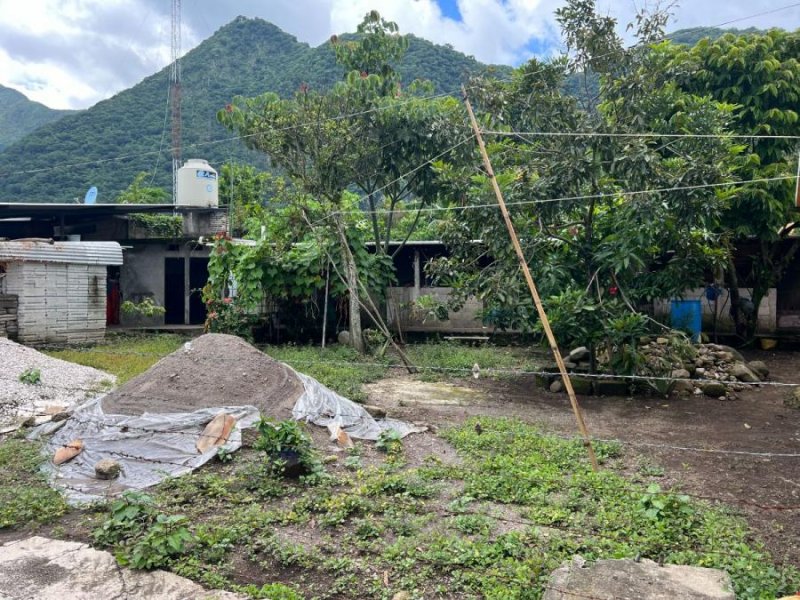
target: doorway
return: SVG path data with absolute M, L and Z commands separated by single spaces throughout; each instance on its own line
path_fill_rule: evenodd
M 182 256 L 181 258 L 165 258 L 164 304 L 165 311 L 164 322 L 169 325 L 184 324 L 185 320 L 185 302 L 186 298 L 185 289 L 185 260 Z

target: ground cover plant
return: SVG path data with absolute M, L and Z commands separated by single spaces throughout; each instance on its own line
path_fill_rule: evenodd
M 60 494 L 48 485 L 39 470 L 42 459 L 40 445 L 19 439 L 8 439 L 0 443 L 0 471 L 2 478 L 0 485 L 0 531 L 7 528 L 41 524 L 53 521 L 65 513 L 67 509 L 66 503 Z
M 580 441 L 552 436 L 518 420 L 480 418 L 443 431 L 440 435 L 456 448 L 460 460 L 444 462 L 436 456 L 412 458 L 413 435 L 388 455 L 360 442 L 352 452 L 327 458 L 324 476 L 288 480 L 274 470 L 263 452 L 250 447 L 234 455 L 234 460 L 162 483 L 146 496 L 129 496 L 103 509 L 95 535 L 97 542 L 114 550 L 125 564 L 164 567 L 210 586 L 240 591 L 254 598 L 390 598 L 400 590 L 414 598 L 540 598 L 552 570 L 578 553 L 586 559 L 643 557 L 659 561 L 722 568 L 732 575 L 738 598 L 772 598 L 797 588 L 800 576 L 796 569 L 772 567 L 768 553 L 750 537 L 745 523 L 725 511 L 660 488 L 644 475 L 636 482 L 617 475 L 622 448 L 614 443 L 599 443 L 596 448 L 604 470 L 593 474 Z
M 109 335 L 104 343 L 98 345 L 82 347 L 73 347 L 62 349 L 42 349 L 45 353 L 53 357 L 106 371 L 117 376 L 118 385 L 124 383 L 147 369 L 163 357 L 177 349 L 187 339 L 182 336 L 171 334 L 129 334 Z

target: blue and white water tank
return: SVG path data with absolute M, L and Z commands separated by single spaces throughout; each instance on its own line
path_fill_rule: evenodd
M 218 195 L 218 174 L 205 159 L 188 159 L 184 165 L 178 170 L 176 204 L 182 206 L 208 207 L 217 208 L 219 204 Z

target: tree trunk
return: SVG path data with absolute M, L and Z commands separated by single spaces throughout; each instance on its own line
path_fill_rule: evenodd
M 744 314 L 741 307 L 741 298 L 739 292 L 739 284 L 735 266 L 731 255 L 729 256 L 727 270 L 728 287 L 730 296 L 730 315 L 733 321 L 737 335 L 744 337 L 747 327 L 743 318 Z
M 349 307 L 349 329 L 352 346 L 360 353 L 364 353 L 365 349 L 362 332 L 359 293 L 359 286 L 357 266 L 350 250 L 344 227 L 340 220 L 339 215 L 336 215 L 336 228 L 339 239 L 342 257 L 345 273 L 346 284 L 348 289 Z

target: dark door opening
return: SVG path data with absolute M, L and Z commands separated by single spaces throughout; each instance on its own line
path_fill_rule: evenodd
M 190 262 L 189 283 L 190 287 L 189 310 L 190 317 L 189 324 L 203 324 L 206 319 L 206 307 L 202 299 L 202 289 L 207 283 L 209 274 L 208 269 L 209 258 L 201 257 L 191 257 Z
M 185 314 L 185 262 L 184 258 L 165 258 L 164 306 L 166 312 L 164 316 L 165 324 L 184 324 Z

